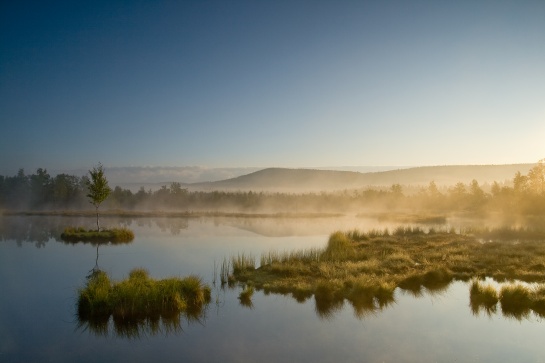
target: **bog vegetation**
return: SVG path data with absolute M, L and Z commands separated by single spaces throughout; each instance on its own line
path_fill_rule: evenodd
M 182 278 L 169 278 L 161 280 L 150 279 L 148 272 L 143 269 L 135 269 L 131 271 L 128 278 L 122 281 L 112 281 L 106 272 L 96 269 L 88 278 L 86 286 L 78 291 L 77 313 L 80 325 L 91 329 L 94 333 L 107 334 L 110 317 L 112 317 L 116 333 L 121 336 L 134 337 L 144 332 L 156 333 L 162 329 L 173 331 L 181 330 L 180 319 L 182 315 L 189 319 L 198 319 L 203 313 L 211 298 L 211 289 L 202 283 L 200 278 L 193 276 Z
M 425 291 L 432 293 L 443 291 L 454 280 L 482 279 L 488 277 L 501 281 L 543 282 L 545 277 L 545 229 L 466 230 L 461 234 L 451 231 L 425 231 L 417 227 L 400 227 L 393 231 L 384 230 L 336 232 L 331 235 L 325 248 L 283 252 L 272 251 L 261 256 L 259 269 L 253 256 L 238 255 L 232 258 L 232 273 L 235 280 L 264 291 L 291 295 L 300 302 L 314 296 L 318 315 L 327 317 L 347 300 L 352 304 L 358 317 L 383 308 L 394 302 L 394 290 L 398 288 L 416 296 L 420 295 Z M 544 288 L 524 295 L 519 287 L 505 288 L 498 294 L 475 283 L 472 289 L 472 308 L 478 311 L 481 306 L 489 310 L 500 300 L 503 311 L 511 311 L 516 318 L 516 305 L 543 314 L 545 301 Z M 503 236 L 491 242 L 489 240 L 490 235 Z M 516 241 L 509 238 L 518 234 Z M 515 302 L 522 301 L 522 305 Z

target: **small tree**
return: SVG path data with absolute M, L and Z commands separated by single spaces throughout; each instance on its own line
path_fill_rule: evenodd
M 98 209 L 101 203 L 108 197 L 112 190 L 108 185 L 108 182 L 104 175 L 103 165 L 100 163 L 89 172 L 91 179 L 87 182 L 87 186 L 90 194 L 86 194 L 90 201 L 90 203 L 94 205 L 96 210 L 97 224 L 97 231 L 100 232 L 99 218 L 99 214 Z

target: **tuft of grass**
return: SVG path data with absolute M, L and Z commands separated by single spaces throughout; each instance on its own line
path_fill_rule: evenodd
M 326 248 L 322 254 L 320 259 L 327 261 L 336 261 L 348 260 L 354 257 L 355 253 L 353 244 L 347 235 L 339 231 L 333 233 L 330 237 Z
M 246 271 L 251 271 L 255 269 L 255 258 L 251 255 L 247 255 L 243 253 L 241 254 L 236 255 L 238 256 L 233 256 L 231 260 L 232 262 L 233 273 L 238 274 L 242 273 Z
M 211 291 L 209 287 L 203 284 L 200 278 L 195 276 L 189 276 L 185 278 L 169 278 L 161 280 L 151 279 L 147 270 L 139 268 L 131 271 L 127 279 L 116 282 L 112 281 L 104 271 L 96 270 L 89 276 L 86 286 L 78 291 L 78 299 L 77 308 L 80 324 L 87 324 L 98 331 L 107 331 L 107 325 L 111 315 L 116 328 L 121 336 L 133 337 L 143 327 L 152 332 L 158 328 L 159 320 L 166 324 L 167 329 L 176 329 L 179 324 L 180 313 L 185 313 L 188 317 L 201 315 L 204 307 L 211 301 Z

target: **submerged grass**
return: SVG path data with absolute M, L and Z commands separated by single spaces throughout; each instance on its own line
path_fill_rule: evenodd
M 112 281 L 104 271 L 96 270 L 89 276 L 86 286 L 78 291 L 77 311 L 80 323 L 87 323 L 94 330 L 107 330 L 107 326 L 110 316 L 112 317 L 116 328 L 126 336 L 130 336 L 132 332 L 138 331 L 137 327 L 146 326 L 153 331 L 160 319 L 167 328 L 173 329 L 178 326 L 181 313 L 185 313 L 187 317 L 198 317 L 210 300 L 211 291 L 209 287 L 202 284 L 201 279 L 195 276 L 189 276 L 185 278 L 169 278 L 161 280 L 150 279 L 148 272 L 143 269 L 134 269 L 130 273 L 128 278 L 118 282 Z
M 131 242 L 134 238 L 134 233 L 129 229 L 124 227 L 120 228 L 105 229 L 100 231 L 92 230 L 87 230 L 82 227 L 66 227 L 60 237 L 65 241 L 72 242 L 86 241 L 101 242 L 126 243 Z
M 237 268 L 232 275 L 236 280 L 250 284 L 269 293 L 290 294 L 299 301 L 304 301 L 314 294 L 318 316 L 327 317 L 346 301 L 352 303 L 357 317 L 380 309 L 394 302 L 394 290 L 397 288 L 417 296 L 424 292 L 435 293 L 443 291 L 454 280 L 466 281 L 475 278 L 492 277 L 498 281 L 515 280 L 534 282 L 545 280 L 545 243 L 541 240 L 528 239 L 500 240 L 484 243 L 475 233 L 457 234 L 452 230 L 424 230 L 418 227 L 400 227 L 391 232 L 387 230 L 372 230 L 366 233 L 356 230 L 331 233 L 326 247 L 281 253 L 273 251 L 261 255 L 261 268 L 251 268 L 251 263 L 240 263 L 245 268 Z M 472 286 L 472 306 L 477 310 L 483 307 L 492 313 L 495 305 L 493 293 L 490 288 L 474 282 Z M 541 299 L 535 300 L 534 307 L 542 306 L 540 311 L 545 312 L 545 288 L 540 293 Z M 506 305 L 509 300 L 507 291 L 502 296 Z M 520 230 L 524 235 L 528 235 L 528 230 Z M 505 309 L 501 310 L 509 311 L 508 304 Z

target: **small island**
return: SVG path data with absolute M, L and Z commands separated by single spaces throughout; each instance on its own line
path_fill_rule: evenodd
M 61 235 L 61 239 L 68 242 L 77 242 L 81 241 L 88 242 L 101 242 L 124 243 L 131 242 L 134 238 L 134 233 L 130 229 L 122 227 L 122 228 L 103 229 L 99 231 L 93 230 L 88 230 L 82 227 L 67 227 Z
M 87 242 L 103 242 L 122 243 L 131 242 L 134 238 L 134 233 L 126 227 L 121 228 L 103 229 L 101 231 L 99 220 L 99 214 L 98 210 L 101 203 L 109 196 L 112 191 L 104 174 L 104 169 L 101 163 L 89 171 L 90 179 L 87 183 L 88 192 L 87 196 L 91 204 L 95 207 L 96 215 L 96 230 L 88 230 L 82 227 L 67 227 L 61 235 L 61 239 L 65 241 L 74 242 L 82 241 Z
M 196 276 L 190 276 L 183 278 L 174 277 L 158 280 L 151 278 L 147 270 L 140 268 L 132 270 L 126 280 L 113 282 L 106 272 L 95 268 L 89 277 L 86 286 L 78 291 L 77 309 L 78 319 L 81 326 L 85 326 L 96 332 L 104 334 L 108 331 L 108 322 L 112 316 L 116 331 L 123 336 L 136 337 L 141 332 L 157 333 L 161 328 L 161 321 L 166 330 L 180 331 L 180 316 L 184 315 L 189 319 L 198 319 L 203 313 L 205 308 L 211 300 L 211 290 L 209 286 L 203 284 L 200 278 Z

